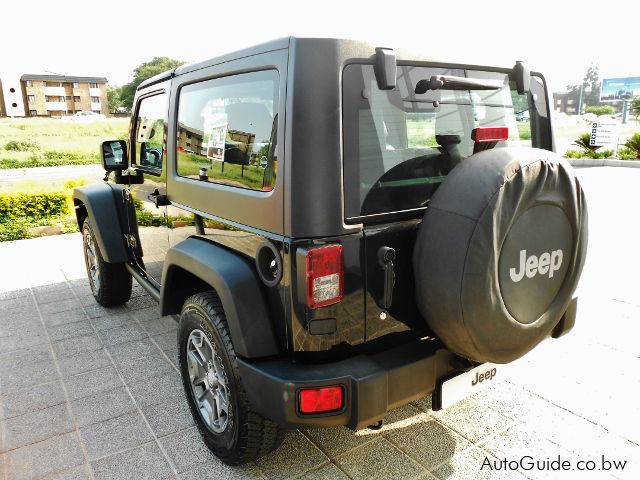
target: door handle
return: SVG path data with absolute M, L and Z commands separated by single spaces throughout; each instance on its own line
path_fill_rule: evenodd
M 156 190 L 154 192 L 147 195 L 147 199 L 153 203 L 154 203 L 156 207 L 172 205 L 168 198 L 166 194 L 160 194 L 158 189 L 154 189 Z
M 384 278 L 383 293 L 382 297 L 379 301 L 381 308 L 386 309 L 390 308 L 393 300 L 393 289 L 395 282 L 395 275 L 393 261 L 396 257 L 396 252 L 392 247 L 383 246 L 378 249 L 378 264 L 382 267 L 384 274 Z

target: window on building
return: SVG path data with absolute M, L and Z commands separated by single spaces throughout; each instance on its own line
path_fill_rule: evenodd
M 33 82 L 31 80 L 27 80 L 26 82 L 26 86 L 28 87 L 32 87 L 33 86 Z
M 96 83 L 90 83 L 90 88 L 98 88 L 98 84 Z
M 73 98 L 74 102 L 80 102 L 80 96 L 74 96 Z
M 48 87 L 62 87 L 62 82 L 55 82 L 47 81 L 46 83 L 45 81 L 45 86 Z
M 64 96 L 60 96 L 58 101 L 63 102 L 65 101 L 65 97 Z
M 92 109 L 93 113 L 99 114 L 102 112 L 99 110 L 93 110 Z
M 29 115 L 32 116 L 37 116 L 37 110 L 29 110 Z
M 574 102 L 574 100 L 572 99 L 568 99 L 567 101 L 567 105 L 572 105 Z
M 28 95 L 28 101 L 30 102 L 34 102 L 35 100 L 35 95 Z
M 270 70 L 214 79 L 183 87 L 180 94 L 178 121 L 178 135 L 184 130 L 183 144 L 177 144 L 177 171 L 180 176 L 198 180 L 225 184 L 237 187 L 267 191 L 272 190 L 275 184 L 277 168 L 277 150 L 276 143 L 278 92 L 278 72 Z M 189 144 L 202 146 L 187 150 L 187 131 L 196 139 Z
M 91 96 L 91 102 L 94 103 L 99 103 L 100 100 L 98 96 Z
M 77 88 L 79 87 L 79 83 L 77 82 L 73 82 L 73 88 Z

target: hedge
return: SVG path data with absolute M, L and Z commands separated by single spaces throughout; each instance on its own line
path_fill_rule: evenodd
M 70 213 L 68 194 L 62 191 L 55 191 L 51 192 L 23 193 L 16 193 L 0 194 L 0 223 L 5 223 L 25 219 L 33 221 L 51 217 L 55 217 L 68 214 Z

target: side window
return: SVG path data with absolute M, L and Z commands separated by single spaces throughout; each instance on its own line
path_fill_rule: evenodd
M 180 90 L 177 132 L 177 172 L 180 176 L 207 182 L 212 182 L 256 190 L 269 191 L 274 188 L 277 174 L 277 150 L 276 146 L 278 95 L 278 73 L 274 69 L 220 78 L 185 86 Z
M 167 109 L 166 100 L 166 95 L 164 93 L 144 98 L 140 102 L 136 120 L 135 135 L 135 155 L 134 162 L 141 167 L 146 167 L 153 170 L 161 170 L 164 162 L 165 118 Z

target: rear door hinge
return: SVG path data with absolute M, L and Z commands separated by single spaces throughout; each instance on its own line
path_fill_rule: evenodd
M 127 240 L 128 245 L 133 248 L 137 248 L 137 240 L 135 236 L 136 235 L 128 234 L 130 235 L 125 235 Z

